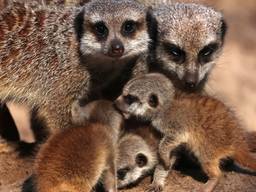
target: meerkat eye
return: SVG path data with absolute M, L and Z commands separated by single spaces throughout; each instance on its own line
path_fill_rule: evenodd
M 140 153 L 138 155 L 137 153 L 136 160 L 135 158 L 136 164 L 139 166 L 137 167 L 141 167 L 140 168 L 145 166 L 146 164 L 147 166 L 148 159 L 147 158 L 144 154 Z
M 158 102 L 158 98 L 155 94 L 151 94 L 149 97 L 149 98 L 148 102 L 151 107 L 156 108 L 158 106 L 159 100 Z
M 137 97 L 129 94 L 125 96 L 124 95 L 124 100 L 126 104 L 130 105 L 137 101 L 139 99 Z
M 129 35 L 135 32 L 137 27 L 136 24 L 136 22 L 129 20 L 131 21 L 127 21 L 123 24 L 122 29 L 122 31 L 125 36 Z
M 104 22 L 100 21 L 101 22 L 98 22 L 94 24 L 94 28 L 96 35 L 100 38 L 106 38 L 108 36 L 108 32 L 109 32 L 107 27 L 106 26 Z
M 210 61 L 212 56 L 214 53 L 218 48 L 218 44 L 217 43 L 213 43 L 211 44 L 210 44 L 206 46 L 199 52 L 198 59 L 200 63 L 206 63 Z
M 163 46 L 164 46 L 164 50 L 166 51 L 169 56 L 170 54 L 171 60 L 173 60 L 175 62 L 180 64 L 185 62 L 186 56 L 185 50 L 184 52 L 179 46 L 178 46 L 171 43 L 164 43 Z

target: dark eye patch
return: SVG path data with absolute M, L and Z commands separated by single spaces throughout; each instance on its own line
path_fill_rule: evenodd
M 126 104 L 130 105 L 135 102 L 138 101 L 138 97 L 128 94 L 129 95 L 124 96 L 124 100 Z
M 153 94 L 152 93 L 149 97 L 148 102 L 151 107 L 156 108 L 157 107 L 159 103 L 157 95 Z
M 130 170 L 130 168 L 128 167 L 124 167 L 126 168 L 122 168 L 117 171 L 117 176 L 119 180 L 124 180 L 124 179 L 126 175 Z
M 146 164 L 147 166 L 148 159 L 144 154 L 140 153 L 136 155 L 136 160 L 135 158 L 136 163 L 140 168 L 145 166 Z
M 137 24 L 138 23 L 132 20 L 128 20 L 123 23 L 121 31 L 124 36 L 129 36 L 135 33 L 138 27 Z
M 212 43 L 206 46 L 202 49 L 200 51 L 198 55 L 198 61 L 203 64 L 208 62 L 211 61 L 211 58 L 213 54 L 214 54 L 219 47 L 218 43 Z
M 97 37 L 102 40 L 107 38 L 109 31 L 107 27 L 103 21 L 100 21 L 93 24 L 93 29 Z
M 171 60 L 173 60 L 175 62 L 180 64 L 185 62 L 186 56 L 186 54 L 184 50 L 183 50 L 178 46 L 174 44 L 170 43 L 163 43 L 163 47 L 166 52 L 171 58 Z

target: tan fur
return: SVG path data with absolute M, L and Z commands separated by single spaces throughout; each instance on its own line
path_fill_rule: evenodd
M 116 145 L 122 123 L 122 117 L 119 113 L 115 111 L 111 102 L 101 100 L 93 102 L 84 107 L 80 107 L 77 103 L 73 104 L 72 113 L 77 115 L 81 114 L 81 118 L 84 118 L 84 126 L 68 129 L 57 134 L 51 137 L 47 143 L 43 147 L 36 159 L 34 177 L 34 183 L 36 191 L 41 192 L 74 191 L 80 192 L 84 191 L 88 192 L 91 191 L 98 181 L 102 178 L 107 190 L 116 191 L 115 176 L 115 157 Z M 88 117 L 84 116 L 83 109 L 90 113 Z M 116 120 L 114 125 L 112 119 L 116 119 Z M 81 125 L 81 121 L 76 123 Z M 89 119 L 89 123 L 85 121 Z
M 51 131 L 61 128 L 70 127 L 71 123 L 70 112 L 70 105 L 76 99 L 82 97 L 87 101 L 93 99 L 88 97 L 97 95 L 91 91 L 99 92 L 112 86 L 119 87 L 124 82 L 123 77 L 129 78 L 129 74 L 125 74 L 132 71 L 135 62 L 141 53 L 146 52 L 149 39 L 147 34 L 146 13 L 146 7 L 128 0 L 123 3 L 116 1 L 109 0 L 103 2 L 97 0 L 87 4 L 81 8 L 61 8 L 42 6 L 34 7 L 22 2 L 15 1 L 0 13 L 0 90 L 0 98 L 5 102 L 9 100 L 27 105 L 31 107 L 39 107 L 39 115 L 45 118 L 47 125 Z M 109 29 L 109 35 L 106 41 L 99 41 L 91 30 L 87 25 L 92 23 L 95 16 L 106 23 Z M 141 30 L 130 39 L 119 34 L 120 28 L 126 19 L 132 19 L 140 21 Z M 110 57 L 106 52 L 111 44 L 111 41 L 117 37 L 122 41 L 125 50 L 123 56 L 119 58 Z M 77 30 L 74 29 L 74 19 L 77 18 L 76 26 Z M 128 15 L 122 14 L 125 10 L 131 13 Z M 118 90 L 112 90 L 111 94 L 117 94 Z M 117 16 L 113 21 L 113 16 Z
M 202 96 L 194 94 L 190 95 L 183 95 L 175 96 L 174 91 L 174 87 L 166 77 L 160 74 L 148 74 L 132 80 L 124 87 L 123 94 L 116 102 L 117 107 L 122 111 L 151 121 L 154 127 L 164 134 L 164 138 L 160 141 L 159 152 L 162 162 L 157 167 L 152 185 L 149 187 L 149 191 L 161 191 L 163 188 L 169 170 L 173 165 L 176 160 L 176 155 L 175 151 L 180 145 L 184 145 L 196 155 L 203 169 L 209 177 L 208 181 L 200 191 L 207 192 L 213 191 L 218 182 L 222 174 L 219 166 L 220 160 L 231 157 L 241 165 L 256 171 L 256 158 L 251 155 L 249 151 L 249 147 L 245 140 L 246 132 L 240 125 L 238 120 L 232 111 L 220 101 L 209 96 Z M 152 94 L 157 104 L 153 107 L 149 104 L 153 102 Z M 127 94 L 131 99 L 127 100 Z

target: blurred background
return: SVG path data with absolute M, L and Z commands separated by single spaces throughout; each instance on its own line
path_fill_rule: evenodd
M 215 94 L 230 106 L 232 106 L 240 118 L 243 125 L 250 130 L 256 131 L 256 0 L 203 0 L 193 1 L 210 5 L 222 11 L 226 19 L 228 26 L 228 31 L 223 55 L 220 58 L 210 78 L 207 88 L 211 93 Z

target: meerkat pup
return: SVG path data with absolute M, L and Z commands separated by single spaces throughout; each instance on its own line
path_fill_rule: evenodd
M 213 191 L 219 180 L 222 174 L 219 166 L 220 160 L 227 158 L 232 158 L 241 165 L 256 171 L 256 159 L 250 154 L 248 146 L 245 139 L 246 135 L 239 123 L 237 119 L 228 107 L 218 100 L 208 96 L 193 95 L 175 96 L 174 87 L 170 80 L 163 75 L 154 73 L 136 78 L 132 80 L 124 87 L 122 95 L 116 100 L 116 106 L 127 116 L 133 115 L 151 121 L 153 126 L 158 130 L 164 134 L 164 136 L 159 145 L 160 164 L 156 168 L 153 182 L 147 191 L 161 191 L 164 186 L 165 180 L 177 157 L 176 151 L 180 146 L 184 146 L 191 150 L 198 159 L 205 173 L 209 176 L 209 180 L 200 191 L 205 192 L 209 192 Z
M 157 26 L 151 25 L 153 26 L 151 35 L 154 40 L 150 52 L 147 62 L 149 62 L 151 71 L 156 72 L 164 73 L 167 77 L 171 79 L 175 87 L 181 91 L 192 92 L 201 91 L 204 87 L 206 81 L 209 75 L 222 51 L 227 27 L 222 14 L 210 7 L 198 4 L 184 3 L 172 3 L 162 4 L 156 3 L 159 4 L 153 7 L 153 19 Z
M 147 51 L 150 40 L 148 33 L 146 14 L 146 7 L 132 0 L 126 0 L 122 1 L 110 0 L 103 1 L 99 0 L 95 0 L 86 4 L 80 8 L 61 8 L 42 6 L 30 8 L 29 4 L 14 1 L 0 13 L 0 99 L 4 102 L 12 101 L 26 105 L 32 108 L 37 106 L 39 115 L 45 119 L 47 127 L 52 131 L 58 128 L 66 128 L 72 126 L 70 111 L 71 102 L 81 97 L 86 98 L 86 102 L 92 100 L 95 92 L 105 92 L 99 95 L 105 98 L 110 91 L 101 91 L 114 86 L 116 88 L 111 90 L 111 94 L 115 95 L 118 91 L 122 89 L 122 85 L 129 79 L 130 74 L 134 74 L 140 70 L 134 71 L 135 67 L 135 62 L 143 53 Z M 122 14 L 125 12 L 129 12 L 129 14 Z
M 115 109 L 112 102 L 104 100 L 98 100 L 88 104 L 84 107 L 80 107 L 79 103 L 75 102 L 72 106 L 72 115 L 74 124 L 81 126 L 62 131 L 52 136 L 42 149 L 38 155 L 35 164 L 34 173 L 29 182 L 24 182 L 23 191 L 50 192 L 70 191 L 83 192 L 90 192 L 97 183 L 103 176 L 103 182 L 107 191 L 117 191 L 116 186 L 116 168 L 115 164 L 116 148 L 119 136 L 119 133 L 123 123 L 122 115 L 117 111 Z
M 158 163 L 157 150 L 160 139 L 160 135 L 149 125 L 140 125 L 137 123 L 133 125 L 126 122 L 125 125 L 125 132 L 118 142 L 117 159 L 116 166 L 117 164 L 117 184 L 119 189 L 130 187 L 136 185 L 144 178 L 152 173 L 154 168 Z

